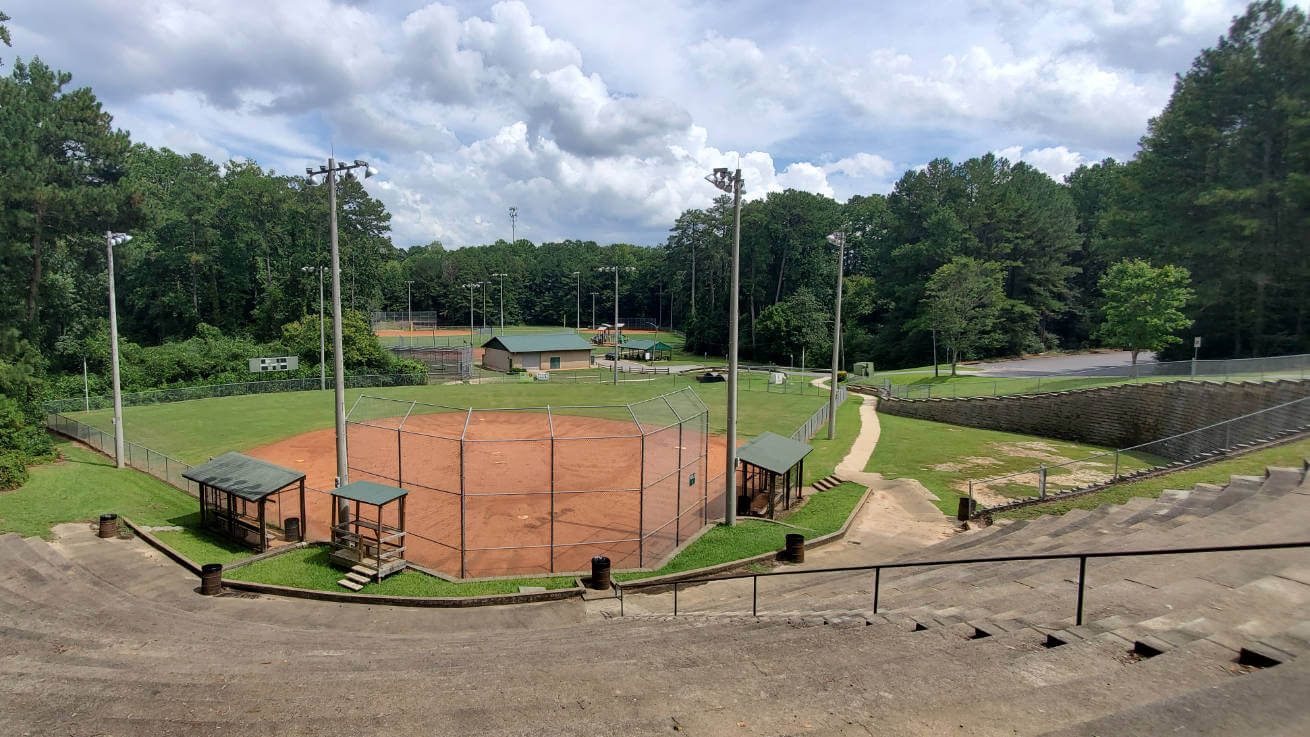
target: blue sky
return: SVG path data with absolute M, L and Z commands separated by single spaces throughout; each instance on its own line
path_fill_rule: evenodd
M 1150 117 L 1167 102 L 1175 73 L 1184 72 L 1200 49 L 1214 44 L 1244 3 L 1195 1 L 806 2 L 568 0 L 434 3 L 308 0 L 211 2 L 4 0 L 14 43 L 0 58 L 39 56 L 94 90 L 133 139 L 217 159 L 250 158 L 279 171 L 297 173 L 329 155 L 369 159 L 382 173 L 366 185 L 393 213 L 393 240 L 402 247 L 438 239 L 451 248 L 509 237 L 508 206 L 519 210 L 519 235 L 537 241 L 571 238 L 649 244 L 663 241 L 674 217 L 685 208 L 706 206 L 717 192 L 701 179 L 710 168 L 741 163 L 751 197 L 793 186 L 838 198 L 889 190 L 904 171 L 943 155 L 958 161 L 990 151 L 1029 162 L 1058 179 L 1083 162 L 1131 157 Z

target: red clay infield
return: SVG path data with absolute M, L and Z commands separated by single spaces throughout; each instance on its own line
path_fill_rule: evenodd
M 475 577 L 587 570 L 591 556 L 607 555 L 617 569 L 656 563 L 721 509 L 725 439 L 704 434 L 696 421 L 661 429 L 646 425 L 644 438 L 632 420 L 521 410 L 474 410 L 410 415 L 399 433 L 397 416 L 348 425 L 350 480 L 372 480 L 411 489 L 406 502 L 407 560 L 456 576 Z M 331 428 L 303 434 L 247 451 L 250 455 L 306 472 L 309 488 L 331 489 L 335 473 L 334 432 Z M 312 539 L 327 539 L 331 507 L 328 493 L 307 492 L 307 532 Z M 270 510 L 270 518 L 296 515 L 291 495 L 285 495 L 285 510 Z M 371 518 L 377 510 L 366 506 L 364 516 Z

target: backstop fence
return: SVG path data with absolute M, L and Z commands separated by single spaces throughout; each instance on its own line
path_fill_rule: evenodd
M 406 501 L 406 559 L 423 567 L 461 578 L 585 571 L 592 556 L 607 555 L 616 568 L 644 568 L 658 565 L 715 518 L 723 507 L 722 460 L 711 455 L 707 407 L 689 387 L 629 405 L 471 409 L 361 395 L 346 419 L 350 480 L 371 480 L 412 490 Z

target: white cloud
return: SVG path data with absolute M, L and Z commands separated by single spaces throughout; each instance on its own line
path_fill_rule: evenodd
M 1080 153 L 1071 151 L 1064 145 L 1026 150 L 1022 146 L 1016 145 L 997 150 L 996 155 L 1014 162 L 1023 161 L 1058 181 L 1083 164 L 1087 163 L 1087 158 Z
M 507 237 L 506 207 L 517 205 L 524 237 L 659 241 L 681 209 L 706 206 L 717 193 L 702 178 L 714 166 L 742 166 L 750 199 L 792 187 L 840 197 L 888 190 L 906 164 L 946 156 L 960 162 L 1002 142 L 1013 145 L 1001 152 L 1059 178 L 1086 160 L 1130 156 L 1148 118 L 1166 102 L 1176 72 L 1223 31 L 1241 0 L 1006 1 L 908 5 L 852 4 L 818 14 L 803 4 L 759 9 L 677 0 L 642 5 L 593 0 L 513 0 L 470 11 L 443 1 L 410 7 L 325 0 L 269 0 L 258 5 L 181 0 L 68 0 L 57 7 L 41 0 L 9 0 L 15 46 L 3 58 L 38 54 L 92 87 L 136 140 L 220 159 L 250 157 L 280 171 L 297 172 L 334 150 L 347 157 L 369 157 L 384 172 L 366 185 L 392 209 L 395 241 L 403 245 L 439 238 L 453 246 Z

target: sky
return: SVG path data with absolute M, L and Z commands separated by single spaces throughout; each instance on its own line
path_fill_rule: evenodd
M 223 161 L 248 158 L 282 174 L 299 174 L 329 157 L 367 160 L 380 172 L 365 185 L 392 212 L 393 243 L 403 247 L 439 240 L 448 248 L 510 239 L 509 206 L 518 208 L 517 236 L 539 242 L 569 239 L 660 244 L 679 212 L 708 206 L 718 191 L 703 179 L 713 167 L 741 165 L 748 199 L 792 187 L 837 198 L 889 192 L 903 173 L 941 156 L 960 161 L 989 152 L 1029 163 L 1058 180 L 1084 162 L 1131 158 L 1149 120 L 1166 105 L 1175 79 L 1202 49 L 1213 46 L 1246 3 L 1229 0 L 1027 0 L 903 2 L 685 0 L 547 0 L 433 3 L 389 1 L 2 0 L 14 46 L 0 51 L 4 63 L 34 56 L 73 75 L 74 86 L 90 86 L 132 140 Z

